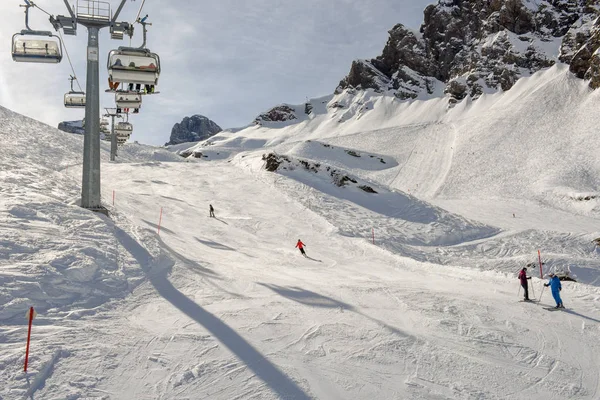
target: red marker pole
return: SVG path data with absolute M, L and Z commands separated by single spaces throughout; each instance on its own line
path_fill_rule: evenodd
M 158 234 L 160 234 L 160 230 L 162 218 L 163 210 L 161 206 L 160 213 L 158 228 Z
M 30 306 L 29 315 L 29 323 L 27 340 L 26 351 L 24 366 L 24 372 L 27 372 L 30 343 L 31 331 L 33 318 L 34 316 L 34 308 Z
M 374 235 L 374 228 L 372 228 L 372 238 L 373 244 L 375 244 Z
M 115 200 L 115 190 L 113 190 L 112 203 L 113 207 L 114 206 Z
M 541 254 L 539 249 L 538 251 L 538 255 L 540 270 L 540 278 L 543 279 L 542 263 L 541 258 Z

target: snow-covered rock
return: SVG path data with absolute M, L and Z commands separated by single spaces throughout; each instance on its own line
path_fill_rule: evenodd
M 348 89 L 373 89 L 377 92 L 392 94 L 402 100 L 437 96 L 439 83 L 444 86 L 443 92 L 455 102 L 467 96 L 478 98 L 484 93 L 511 89 L 518 79 L 553 65 L 558 61 L 574 63 L 573 71 L 581 78 L 591 78 L 594 72 L 590 67 L 592 56 L 600 44 L 595 31 L 591 26 L 598 12 L 597 1 L 579 1 L 565 0 L 543 1 L 521 0 L 495 1 L 479 0 L 475 1 L 439 0 L 437 4 L 428 6 L 424 12 L 424 21 L 418 33 L 399 24 L 389 31 L 389 39 L 381 55 L 372 60 L 360 60 L 353 62 L 350 72 L 339 84 L 336 94 Z
M 255 119 L 254 124 L 261 124 L 264 122 L 284 122 L 288 121 L 297 120 L 298 118 L 296 115 L 296 110 L 289 105 L 283 104 L 275 107 L 261 114 Z

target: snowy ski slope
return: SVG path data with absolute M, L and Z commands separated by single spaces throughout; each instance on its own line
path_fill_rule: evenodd
M 166 151 L 133 144 L 125 145 L 118 163 L 109 163 L 103 153 L 103 196 L 113 216 L 109 219 L 77 208 L 82 140 L 0 108 L 0 348 L 0 399 L 597 399 L 600 395 L 600 290 L 597 286 L 599 252 L 589 242 L 599 236 L 598 200 L 576 201 L 577 195 L 598 193 L 598 159 L 593 146 L 592 110 L 597 98 L 558 67 L 521 81 L 513 90 L 448 110 L 443 101 L 404 103 L 367 94 L 315 100 L 318 112 L 294 125 L 253 127 L 220 135 L 196 146 L 208 157 L 187 160 Z M 537 277 L 531 280 L 540 304 L 519 302 L 516 270 L 535 258 L 540 247 L 550 268 L 569 264 L 585 283 L 565 283 L 562 293 L 567 310 L 554 312 L 544 309 L 553 303 Z M 299 167 L 274 173 L 263 170 L 262 155 L 273 152 L 322 166 L 319 173 Z M 327 165 L 370 184 L 379 193 L 370 195 L 350 186 L 339 188 L 327 182 Z M 22 373 L 27 307 L 37 308 L 29 374 Z M 347 101 L 345 109 L 328 109 L 323 101 Z M 302 258 L 294 247 L 300 237 L 310 258 Z M 217 218 L 208 218 L 208 204 L 213 204 Z M 161 231 L 156 233 L 162 208 Z

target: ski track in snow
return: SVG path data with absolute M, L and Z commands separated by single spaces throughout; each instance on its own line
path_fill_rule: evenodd
M 311 133 L 311 139 L 396 159 L 383 166 L 373 163 L 362 171 L 358 160 L 339 157 L 336 165 L 391 190 L 409 190 L 416 196 L 397 195 L 404 202 L 398 215 L 384 215 L 351 202 L 352 196 L 336 197 L 337 189 L 317 191 L 300 171 L 284 176 L 257 169 L 266 139 L 238 142 L 248 152 L 222 162 L 186 162 L 166 152 L 136 145 L 123 146 L 119 163 L 109 163 L 103 146 L 103 199 L 117 198 L 109 219 L 78 208 L 74 202 L 78 195 L 80 138 L 57 131 L 0 108 L 0 140 L 11 145 L 0 149 L 0 308 L 0 398 L 131 399 L 390 399 L 597 399 L 600 371 L 600 289 L 591 285 L 565 282 L 561 293 L 568 308 L 555 313 L 545 310 L 553 301 L 539 278 L 532 279 L 532 290 L 541 303 L 518 302 L 516 269 L 534 260 L 540 242 L 549 265 L 571 264 L 587 283 L 597 282 L 597 256 L 588 243 L 597 236 L 597 216 L 592 209 L 571 209 L 559 199 L 554 207 L 536 195 L 500 197 L 497 192 L 480 193 L 477 180 L 471 192 L 458 172 L 472 164 L 472 144 L 459 120 L 342 134 Z M 27 307 L 36 306 L 29 374 L 22 372 Z M 323 146 L 299 146 L 281 139 L 295 136 L 285 130 L 276 146 L 306 157 Z M 343 110 L 347 122 L 362 130 L 378 105 L 354 122 L 349 109 Z M 307 260 L 293 247 L 299 237 L 307 244 Z M 208 218 L 208 203 L 215 207 L 216 218 Z M 392 144 L 403 140 L 410 144 L 396 150 Z M 370 244 L 372 228 L 376 227 L 376 245 Z M 162 207 L 161 233 L 157 232 Z M 234 147 L 222 152 L 234 155 Z

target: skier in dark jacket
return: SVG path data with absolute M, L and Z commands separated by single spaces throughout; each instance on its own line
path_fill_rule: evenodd
M 213 208 L 212 204 L 209 204 L 209 217 L 213 217 L 214 219 L 215 215 L 214 212 L 214 208 Z
M 564 306 L 562 300 L 560 296 L 560 292 L 562 289 L 561 283 L 559 277 L 554 274 L 555 273 L 550 273 L 549 275 L 550 279 L 548 283 L 543 285 L 547 287 L 550 286 L 552 293 L 553 297 L 557 303 L 556 308 L 564 308 Z
M 307 257 L 303 247 L 306 246 L 299 238 L 298 241 L 295 247 L 298 248 L 303 256 Z
M 523 267 L 518 276 L 520 283 L 523 288 L 524 292 L 524 299 L 525 301 L 529 301 L 528 288 L 528 282 L 531 278 L 532 277 L 527 277 L 527 268 Z

